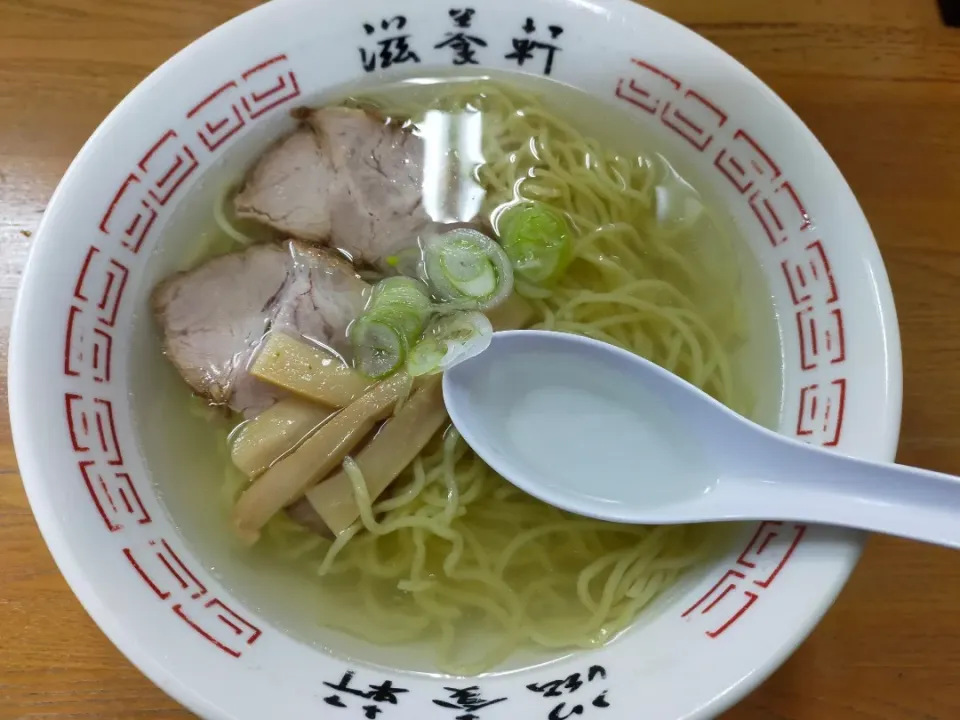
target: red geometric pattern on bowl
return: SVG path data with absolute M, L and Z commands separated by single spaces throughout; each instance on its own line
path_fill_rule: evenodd
M 813 222 L 795 189 L 774 159 L 716 103 L 650 63 L 632 58 L 633 71 L 616 82 L 615 97 L 654 116 L 701 153 L 712 153 L 712 166 L 740 193 L 773 247 L 786 249 L 780 265 L 795 307 L 801 368 L 806 371 L 830 365 L 838 374 L 829 382 L 812 382 L 801 388 L 796 434 L 807 442 L 835 446 L 841 438 L 847 380 L 840 372 L 845 359 L 844 330 L 840 297 L 823 242 L 813 235 Z M 91 245 L 79 273 L 65 323 L 64 375 L 107 386 L 111 384 L 112 334 L 131 269 L 157 221 L 184 183 L 250 122 L 300 96 L 298 80 L 285 54 L 274 55 L 219 85 L 185 111 L 184 126 L 167 130 L 150 146 L 107 203 L 99 225 L 101 241 Z M 111 401 L 95 394 L 65 393 L 65 413 L 79 474 L 108 532 L 117 533 L 132 525 L 148 525 L 153 521 L 130 474 L 125 470 Z M 121 550 L 133 571 L 167 607 L 201 637 L 232 657 L 238 657 L 262 636 L 261 630 L 208 592 L 166 538 L 156 537 Z M 702 597 L 682 614 L 684 618 L 710 615 L 709 638 L 719 637 L 747 612 L 775 580 L 804 536 L 806 526 L 764 521 L 737 560 Z M 785 252 L 800 244 L 803 252 Z
M 755 533 L 734 564 L 704 595 L 681 614 L 684 619 L 693 616 L 696 610 L 700 616 L 710 614 L 713 627 L 705 632 L 708 637 L 715 638 L 722 634 L 743 615 L 772 583 L 789 560 L 805 534 L 807 527 L 801 524 L 787 524 L 777 521 L 763 521 L 758 527 Z
M 738 126 L 721 106 L 675 76 L 642 59 L 631 58 L 631 71 L 617 80 L 614 97 L 653 116 L 699 152 L 708 155 L 713 170 L 736 190 L 779 258 L 782 275 L 794 307 L 801 371 L 827 370 L 830 380 L 811 381 L 800 387 L 796 436 L 809 443 L 835 447 L 841 440 L 848 379 L 843 372 L 846 355 L 841 298 L 822 239 L 816 236 L 815 224 L 789 177 L 770 153 L 744 128 Z M 685 618 L 707 615 L 716 620 L 704 634 L 713 639 L 721 635 L 748 611 L 777 577 L 802 539 L 807 527 L 764 521 L 739 558 L 698 601 L 681 614 Z M 759 562 L 767 569 L 772 562 L 773 570 L 758 571 Z
M 223 83 L 188 109 L 182 126 L 166 130 L 144 153 L 107 203 L 98 227 L 101 240 L 90 245 L 78 276 L 66 321 L 64 347 L 64 374 L 71 380 L 88 380 L 106 389 L 112 382 L 113 333 L 132 265 L 142 261 L 140 253 L 161 215 L 187 181 L 248 123 L 300 96 L 298 80 L 285 54 L 272 56 Z M 151 525 L 152 518 L 134 479 L 126 469 L 116 427 L 113 402 L 97 393 L 66 392 L 64 403 L 71 444 L 76 457 L 79 477 L 83 482 L 108 532 L 121 534 L 126 527 Z M 122 551 L 133 571 L 171 611 L 199 635 L 231 657 L 238 657 L 262 636 L 261 630 L 208 591 L 166 538 L 156 537 L 127 546 Z
M 131 548 L 124 548 L 123 552 L 129 563 L 160 600 L 167 602 L 173 612 L 201 636 L 232 657 L 240 657 L 244 646 L 253 645 L 262 634 L 261 630 L 230 608 L 220 599 L 208 596 L 207 589 L 188 568 L 166 540 L 148 540 L 148 549 L 136 552 Z

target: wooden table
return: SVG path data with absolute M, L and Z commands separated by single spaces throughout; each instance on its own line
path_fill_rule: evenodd
M 943 27 L 934 0 L 652 0 L 649 4 L 706 35 L 756 72 L 800 114 L 836 160 L 861 201 L 878 237 L 897 299 L 904 350 L 905 386 L 900 461 L 960 474 L 960 62 L 960 31 Z M 254 3 L 250 0 L 0 0 L 0 355 L 5 369 L 11 308 L 34 229 L 53 190 L 72 157 L 107 112 L 152 69 L 191 40 Z M 726 716 L 732 720 L 954 720 L 960 713 L 960 555 L 892 539 L 873 539 L 845 592 L 809 640 L 769 681 Z M 7 416 L 0 421 L 0 718 L 183 718 L 190 717 L 132 667 L 95 627 L 61 578 L 41 539 L 24 496 L 11 443 Z

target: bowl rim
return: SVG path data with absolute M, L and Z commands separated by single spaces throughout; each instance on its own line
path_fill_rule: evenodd
M 40 469 L 38 439 L 29 436 L 17 418 L 30 413 L 29 392 L 26 382 L 28 360 L 19 349 L 23 344 L 16 340 L 29 331 L 23 300 L 38 263 L 36 247 L 43 243 L 65 188 L 72 183 L 105 135 L 175 67 L 188 65 L 197 52 L 217 37 L 230 35 L 240 27 L 257 22 L 259 17 L 282 11 L 282 6 L 305 4 L 311 0 L 275 0 L 246 11 L 197 38 L 154 70 L 121 100 L 94 131 L 71 162 L 48 203 L 31 247 L 15 302 L 11 326 L 8 368 L 8 405 L 11 421 L 11 432 L 23 485 L 43 538 L 60 571 L 89 615 L 121 653 L 163 691 L 202 717 L 227 717 L 199 691 L 178 679 L 143 646 L 134 635 L 124 630 L 119 617 L 101 601 L 100 594 L 87 578 L 49 502 Z M 703 36 L 655 11 L 627 0 L 568 0 L 575 5 L 591 8 L 614 6 L 625 12 L 653 13 L 697 43 L 709 45 L 715 52 L 723 54 L 741 73 L 774 102 L 799 133 L 818 146 L 836 170 L 831 182 L 848 191 L 873 241 L 860 250 L 872 273 L 883 331 L 888 399 L 884 420 L 889 431 L 877 440 L 878 454 L 894 459 L 902 415 L 902 352 L 896 309 L 889 279 L 877 242 L 859 203 L 833 159 L 801 119 L 771 88 L 742 64 Z M 754 671 L 688 717 L 693 718 L 712 717 L 735 704 L 770 676 L 815 628 L 847 582 L 863 550 L 866 535 L 850 535 L 851 556 L 844 573 L 837 573 L 832 586 L 820 595 L 815 611 L 808 614 L 804 621 L 795 623 L 793 631 L 779 649 L 765 658 Z

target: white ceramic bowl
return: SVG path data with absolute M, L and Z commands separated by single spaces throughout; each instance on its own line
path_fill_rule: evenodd
M 193 430 L 171 406 L 172 372 L 160 358 L 145 306 L 153 282 L 183 260 L 191 238 L 183 237 L 225 177 L 234 176 L 271 139 L 292 125 L 287 110 L 328 90 L 370 75 L 448 70 L 456 55 L 446 40 L 459 31 L 449 4 L 431 0 L 355 1 L 275 0 L 198 40 L 150 76 L 111 114 L 81 151 L 50 202 L 28 263 L 15 318 L 10 355 L 10 404 L 17 454 L 29 498 L 46 541 L 70 585 L 101 628 L 151 680 L 202 717 L 231 719 L 373 717 L 415 720 L 599 717 L 611 720 L 700 718 L 717 714 L 762 681 L 806 636 L 839 592 L 859 556 L 864 538 L 857 533 L 772 521 L 749 527 L 728 557 L 691 575 L 650 609 L 630 632 L 607 647 L 520 669 L 467 680 L 431 676 L 416 651 L 380 650 L 314 628 L 289 591 L 290 577 L 238 562 L 216 518 L 216 485 L 191 445 Z M 897 323 L 887 278 L 870 229 L 846 183 L 821 146 L 785 104 L 743 67 L 699 36 L 626 0 L 486 0 L 469 19 L 477 60 L 485 67 L 545 73 L 629 114 L 663 153 L 699 181 L 716 204 L 725 209 L 762 269 L 777 316 L 783 377 L 763 388 L 779 431 L 855 455 L 884 461 L 894 458 L 901 403 L 901 370 Z M 358 694 L 332 688 L 345 679 Z M 374 692 L 386 682 L 403 693 Z M 333 696 L 350 709 L 336 712 Z

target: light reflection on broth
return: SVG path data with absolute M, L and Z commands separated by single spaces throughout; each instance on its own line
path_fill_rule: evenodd
M 294 569 L 324 591 L 315 620 L 378 644 L 431 643 L 439 669 L 469 674 L 488 670 L 520 649 L 594 647 L 612 638 L 718 544 L 714 527 L 641 527 L 616 525 L 569 515 L 522 494 L 485 467 L 448 426 L 435 375 L 408 376 L 480 350 L 491 327 L 539 327 L 586 334 L 642 354 L 686 378 L 738 411 L 757 418 L 757 384 L 746 385 L 735 358 L 755 327 L 745 313 L 741 255 L 706 201 L 662 156 L 581 135 L 571 113 L 555 114 L 558 97 L 569 103 L 576 93 L 543 80 L 532 84 L 545 102 L 502 81 L 424 79 L 373 89 L 324 107 L 364 108 L 312 116 L 303 110 L 301 128 L 267 149 L 246 178 L 232 177 L 202 249 L 184 265 L 196 269 L 163 282 L 153 299 L 169 357 L 200 399 L 189 407 L 211 427 L 209 453 L 220 458 L 232 528 L 262 558 Z M 286 162 L 264 160 L 290 152 Z

